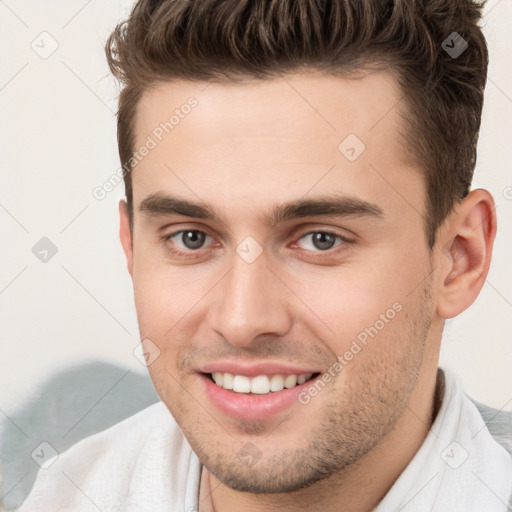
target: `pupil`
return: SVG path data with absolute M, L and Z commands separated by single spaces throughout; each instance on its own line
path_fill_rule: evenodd
M 187 248 L 194 249 L 200 248 L 204 242 L 205 234 L 199 231 L 185 231 L 182 236 L 182 240 L 184 244 Z
M 330 249 L 334 245 L 335 239 L 334 235 L 328 233 L 318 232 L 313 235 L 313 242 L 315 246 L 319 249 L 325 249 L 323 250 Z

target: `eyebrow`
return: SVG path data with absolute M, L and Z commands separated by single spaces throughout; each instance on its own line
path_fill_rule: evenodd
M 270 214 L 263 215 L 260 219 L 268 225 L 274 225 L 280 222 L 293 219 L 314 216 L 345 217 L 369 217 L 377 219 L 385 218 L 383 210 L 377 205 L 352 196 L 342 195 L 328 195 L 305 200 L 301 199 L 274 206 Z M 148 195 L 142 201 L 138 209 L 143 213 L 150 216 L 161 216 L 180 215 L 188 217 L 211 220 L 222 224 L 226 224 L 217 210 L 206 203 L 200 204 L 158 192 Z

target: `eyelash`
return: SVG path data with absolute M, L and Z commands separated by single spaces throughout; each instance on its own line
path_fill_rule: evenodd
M 330 235 L 341 241 L 342 243 L 329 249 L 324 250 L 310 251 L 306 249 L 302 249 L 305 251 L 319 254 L 315 255 L 311 253 L 309 257 L 313 259 L 321 257 L 325 255 L 332 255 L 340 250 L 346 249 L 346 245 L 354 242 L 355 241 L 335 232 L 327 230 L 314 230 L 312 231 L 307 231 L 298 236 L 297 241 L 292 245 L 296 245 L 300 240 L 308 235 L 319 233 Z M 167 246 L 170 240 L 177 235 L 189 232 L 196 232 L 204 234 L 208 237 L 213 238 L 210 234 L 205 231 L 197 229 L 183 229 L 174 232 L 168 235 L 164 235 L 161 239 L 163 243 Z M 194 253 L 199 253 L 203 247 L 196 250 L 183 251 L 172 247 L 166 247 L 170 252 L 182 258 L 195 258 Z

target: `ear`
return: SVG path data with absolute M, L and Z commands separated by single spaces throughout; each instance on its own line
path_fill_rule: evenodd
M 127 204 L 125 200 L 121 200 L 119 203 L 120 225 L 120 239 L 126 259 L 128 271 L 131 277 L 133 278 L 133 248 L 132 235 L 130 227 L 130 221 L 128 212 L 128 208 Z
M 438 288 L 439 292 L 437 308 L 438 314 L 444 319 L 452 318 L 458 315 L 468 308 L 476 299 L 482 288 L 490 266 L 493 245 L 496 234 L 497 224 L 494 199 L 488 191 L 482 189 L 478 189 L 469 193 L 463 201 L 456 206 L 439 231 L 440 236 L 438 242 L 440 248 L 439 261 L 440 270 Z

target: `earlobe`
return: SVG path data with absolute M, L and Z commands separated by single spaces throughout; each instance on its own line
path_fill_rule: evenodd
M 119 203 L 120 225 L 120 239 L 126 259 L 128 271 L 131 277 L 133 278 L 133 247 L 132 234 L 130 224 L 130 219 L 128 211 L 128 207 L 125 200 L 121 200 Z
M 441 250 L 439 265 L 440 270 L 439 278 L 440 282 L 437 312 L 443 319 L 452 318 L 458 315 L 468 308 L 476 299 L 482 288 L 490 266 L 493 245 L 496 233 L 496 218 L 494 201 L 490 193 L 485 190 L 479 189 L 471 192 L 456 208 L 455 212 L 448 217 L 443 228 L 439 232 L 443 234 L 438 242 L 445 249 Z

